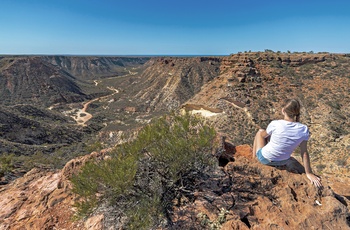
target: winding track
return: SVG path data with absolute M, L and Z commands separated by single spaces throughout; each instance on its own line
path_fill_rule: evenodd
M 96 98 L 89 101 L 83 104 L 83 108 L 78 110 L 76 114 L 71 116 L 77 123 L 79 125 L 83 126 L 87 126 L 86 123 L 88 121 L 93 117 L 93 115 L 87 112 L 88 107 L 91 103 L 108 97 L 112 96 L 117 93 L 119 93 L 120 92 L 116 89 L 112 87 L 107 87 L 108 90 L 115 91 L 111 94 L 106 96 Z

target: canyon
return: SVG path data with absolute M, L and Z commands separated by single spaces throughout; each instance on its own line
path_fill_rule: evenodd
M 14 155 L 15 165 L 1 175 L 0 195 L 4 198 L 0 201 L 0 229 L 115 229 L 118 224 L 113 212 L 106 207 L 84 220 L 72 221 L 75 210 L 73 206 L 76 197 L 71 190 L 70 178 L 87 160 L 107 157 L 110 149 L 132 137 L 142 127 L 156 117 L 179 109 L 203 115 L 224 139 L 217 170 L 195 192 L 195 199 L 191 201 L 185 199 L 174 206 L 173 227 L 200 229 L 200 219 L 213 223 L 220 217 L 220 209 L 229 210 L 220 229 L 350 229 L 350 200 L 350 109 L 350 54 L 308 53 L 247 52 L 220 57 L 87 57 L 53 56 L 0 56 L 0 156 Z M 295 160 L 284 169 L 263 166 L 251 159 L 251 147 L 255 133 L 260 128 L 266 128 L 270 121 L 281 118 L 280 108 L 284 98 L 299 98 L 302 105 L 301 123 L 307 124 L 311 132 L 309 147 L 312 167 L 315 173 L 321 176 L 324 188 L 321 192 L 309 184 L 300 166 L 298 152 L 294 153 Z M 92 151 L 87 147 L 99 142 L 102 148 Z M 35 161 L 31 166 L 26 165 L 23 159 Z M 34 156 L 44 157 L 48 162 L 42 162 Z

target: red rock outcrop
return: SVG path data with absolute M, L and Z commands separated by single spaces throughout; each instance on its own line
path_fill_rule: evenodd
M 22 177 L 17 179 L 11 183 L 0 187 L 0 197 L 2 197 L 0 201 L 0 229 L 77 229 L 102 229 L 102 221 L 101 216 L 95 216 L 84 222 L 81 221 L 73 222 L 74 210 L 73 205 L 76 197 L 71 191 L 71 185 L 69 179 L 87 160 L 94 158 L 103 158 L 107 150 L 95 153 L 69 161 L 63 169 L 54 171 L 35 168 L 28 172 Z
M 193 203 L 184 200 L 183 204 L 175 208 L 175 221 L 179 228 L 191 227 L 191 221 L 204 228 L 218 226 L 222 229 L 343 229 L 350 229 L 350 214 L 348 208 L 349 201 L 343 196 L 335 193 L 329 186 L 327 181 L 323 181 L 325 188 L 319 191 L 311 185 L 305 175 L 301 172 L 303 168 L 297 160 L 291 160 L 285 168 L 277 168 L 263 165 L 252 159 L 250 145 L 236 146 L 226 143 L 226 157 L 231 154 L 232 161 L 228 163 L 203 184 L 199 190 L 194 194 L 195 198 Z
M 224 113 L 212 119 L 219 131 L 226 134 L 231 141 L 242 144 L 251 144 L 258 128 L 266 128 L 271 120 L 282 118 L 280 112 L 283 101 L 287 98 L 298 98 L 302 104 L 301 122 L 308 126 L 312 134 L 309 144 L 312 163 L 318 173 L 333 173 L 341 177 L 350 177 L 350 158 L 348 152 L 350 140 L 350 125 L 349 120 L 350 110 L 348 105 L 350 101 L 349 92 L 350 80 L 348 76 L 350 69 L 350 60 L 349 55 L 335 54 L 318 54 L 296 53 L 291 54 L 281 53 L 256 53 L 236 54 L 222 58 L 220 75 L 202 87 L 200 92 L 185 103 L 202 105 L 209 108 L 221 109 Z
M 58 186 L 61 179 L 61 173 L 57 171 L 55 172 L 37 169 L 33 169 L 22 177 L 7 185 L 1 188 L 0 194 L 2 198 L 0 202 L 0 229 L 51 229 L 54 227 L 62 229 L 73 227 L 77 227 L 70 220 L 74 213 L 72 209 L 73 199 L 73 194 L 65 189 Z

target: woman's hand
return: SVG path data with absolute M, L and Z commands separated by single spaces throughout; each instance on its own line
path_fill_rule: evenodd
M 321 188 L 322 186 L 321 179 L 317 176 L 312 173 L 306 173 L 307 178 L 313 183 L 311 184 L 314 184 L 317 188 Z
M 321 179 L 317 176 L 313 174 L 311 168 L 310 164 L 310 160 L 309 155 L 307 149 L 307 141 L 302 141 L 301 145 L 300 143 L 301 155 L 305 169 L 306 175 L 309 180 L 318 188 L 322 188 L 322 186 Z

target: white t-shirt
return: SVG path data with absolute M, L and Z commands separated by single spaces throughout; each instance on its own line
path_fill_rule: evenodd
M 266 131 L 270 136 L 270 140 L 267 145 L 262 148 L 262 155 L 267 159 L 271 161 L 280 161 L 289 159 L 294 149 L 299 146 L 302 141 L 307 141 L 309 138 L 309 131 L 307 126 L 302 124 L 298 122 L 291 122 L 284 120 L 274 120 L 267 127 Z

